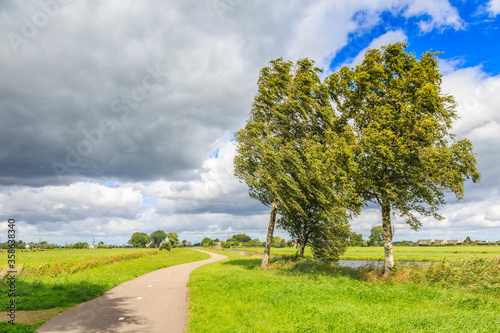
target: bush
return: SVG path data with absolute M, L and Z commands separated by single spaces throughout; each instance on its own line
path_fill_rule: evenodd
M 159 249 L 160 250 L 166 250 L 170 251 L 172 247 L 171 243 L 168 241 L 163 242 L 160 246 Z

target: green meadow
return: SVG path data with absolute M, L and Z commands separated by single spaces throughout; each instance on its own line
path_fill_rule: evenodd
M 398 266 L 390 277 L 384 277 L 381 271 L 334 266 L 311 259 L 273 259 L 268 270 L 260 269 L 261 259 L 224 252 L 229 259 L 201 267 L 193 271 L 189 285 L 190 291 L 190 307 L 188 332 L 449 332 L 497 332 L 500 325 L 500 259 L 469 259 L 465 261 L 455 261 L 450 264 L 436 264 L 429 267 L 419 266 L 408 267 Z
M 403 261 L 433 261 L 454 260 L 466 258 L 495 258 L 500 256 L 500 246 L 472 246 L 459 245 L 455 246 L 430 247 L 418 246 L 393 246 L 395 260 Z M 384 260 L 384 247 L 349 247 L 344 255 L 339 259 L 350 260 Z M 295 248 L 271 248 L 271 255 L 293 255 L 299 251 Z M 236 247 L 231 250 L 250 251 L 261 254 L 265 253 L 263 247 Z M 305 253 L 305 257 L 312 257 L 312 252 L 310 248 L 306 246 Z
M 69 250 L 52 250 L 40 252 L 16 253 L 17 265 L 23 265 L 23 269 L 16 282 L 16 310 L 21 312 L 26 311 L 32 311 L 34 317 L 39 317 L 44 319 L 27 325 L 19 324 L 13 325 L 6 322 L 0 322 L 0 331 L 4 332 L 8 328 L 11 332 L 15 328 L 23 332 L 25 327 L 29 333 L 48 319 L 38 310 L 46 310 L 54 315 L 72 306 L 98 297 L 119 284 L 154 270 L 183 263 L 207 259 L 210 255 L 191 249 L 174 249 L 170 251 L 162 251 L 147 249 L 95 249 Z M 8 309 L 10 299 L 3 296 L 0 300 L 0 312 Z M 0 288 L 1 295 L 7 295 L 8 290 L 5 281 L 1 281 Z M 0 320 L 7 320 L 5 316 Z
M 154 249 L 146 248 L 114 248 L 110 249 L 55 249 L 39 251 L 40 250 L 34 250 L 27 252 L 21 252 L 21 250 L 16 250 L 16 264 L 30 265 L 58 263 L 69 263 L 92 258 L 100 258 L 132 253 L 149 252 L 154 251 Z M 7 264 L 7 253 L 0 253 L 0 268 Z

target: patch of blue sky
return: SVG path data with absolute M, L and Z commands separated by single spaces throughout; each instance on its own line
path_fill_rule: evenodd
M 142 202 L 145 204 L 153 204 L 157 202 L 158 200 L 155 198 L 150 197 L 142 191 L 140 191 L 141 194 L 143 198 Z
M 104 185 L 104 186 L 111 187 L 116 185 L 115 181 L 110 180 L 110 181 L 105 182 Z
M 348 44 L 338 52 L 330 64 L 330 69 L 335 70 L 339 66 L 353 59 L 363 50 L 368 47 L 374 39 L 383 35 L 390 31 L 402 30 L 408 38 L 408 51 L 412 52 L 419 58 L 421 54 L 429 50 L 443 52 L 438 58 L 450 60 L 459 60 L 459 66 L 464 67 L 481 66 L 483 70 L 491 75 L 500 75 L 500 62 L 497 57 L 500 52 L 500 15 L 493 17 L 484 10 L 486 2 L 464 1 L 451 2 L 457 9 L 461 18 L 464 22 L 463 28 L 458 30 L 451 27 L 438 27 L 424 34 L 419 28 L 418 23 L 431 19 L 426 15 L 406 18 L 390 12 L 383 12 L 380 16 L 380 23 L 369 29 L 361 29 L 350 34 Z M 361 22 L 364 15 L 361 11 L 354 18 Z
M 213 158 L 217 159 L 218 157 L 219 152 L 220 148 L 218 148 L 209 154 L 209 158 Z

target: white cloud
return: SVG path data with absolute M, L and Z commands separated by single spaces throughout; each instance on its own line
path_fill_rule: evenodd
M 486 8 L 486 9 L 490 14 L 491 16 L 495 16 L 499 14 L 500 14 L 500 0 L 491 0 L 487 3 Z
M 435 29 L 439 29 L 452 28 L 456 30 L 460 30 L 465 28 L 465 22 L 460 17 L 457 9 L 448 2 L 446 1 L 424 0 L 416 0 L 414 1 L 409 1 L 403 15 L 406 17 L 421 16 L 426 14 L 430 16 L 428 20 L 423 20 L 418 23 L 420 29 L 423 33 L 427 33 Z
M 376 49 L 382 46 L 398 42 L 407 42 L 408 39 L 405 33 L 401 30 L 397 30 L 393 31 L 390 31 L 374 39 L 367 48 L 363 49 L 356 57 L 347 63 L 346 63 L 338 67 L 346 65 L 351 66 L 355 66 L 359 64 L 363 61 L 367 49 Z

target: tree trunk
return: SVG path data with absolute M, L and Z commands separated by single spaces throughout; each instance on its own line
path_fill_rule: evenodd
M 277 201 L 274 197 L 272 203 L 272 208 L 270 218 L 267 237 L 266 241 L 266 245 L 262 262 L 261 267 L 262 268 L 267 268 L 268 263 L 270 255 L 270 251 L 272 242 L 274 229 L 276 220 L 277 208 Z
M 386 195 L 382 195 L 382 214 L 384 237 L 385 259 L 385 265 L 384 274 L 387 276 L 392 269 L 394 265 L 393 251 L 392 236 L 392 230 L 390 214 L 391 209 L 390 204 L 387 199 Z
M 301 242 L 300 247 L 301 245 L 300 253 L 300 257 L 304 257 L 305 245 L 306 247 L 307 239 L 307 234 L 305 234 Z

